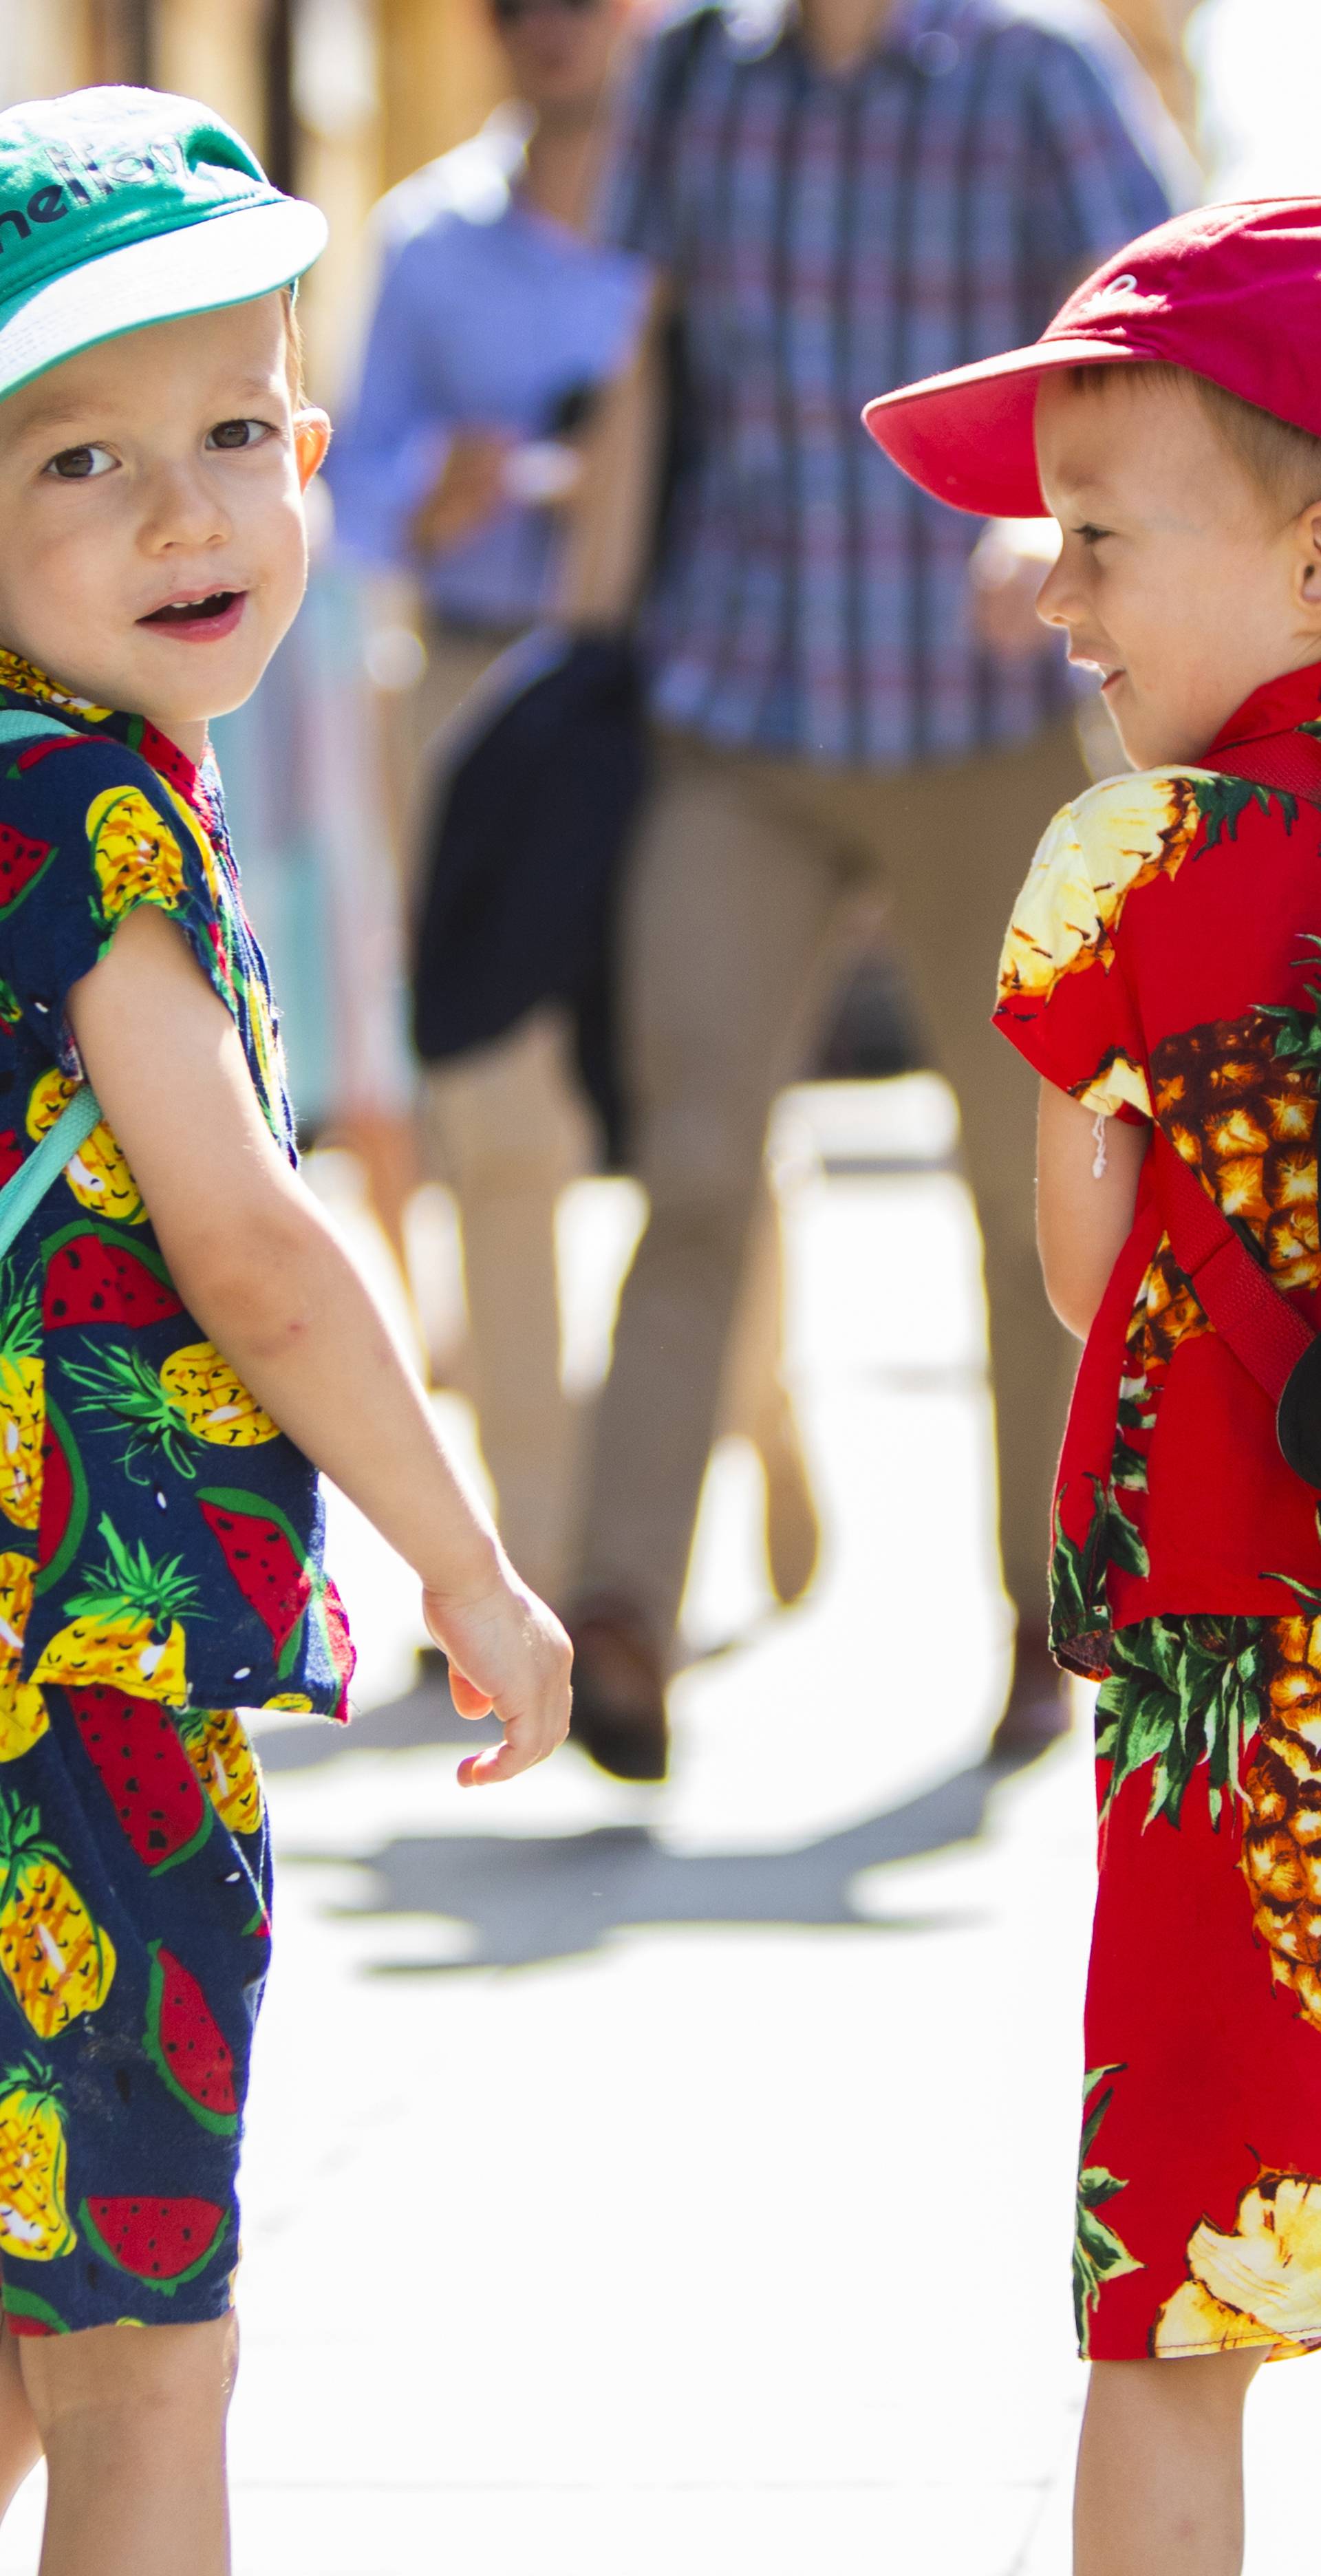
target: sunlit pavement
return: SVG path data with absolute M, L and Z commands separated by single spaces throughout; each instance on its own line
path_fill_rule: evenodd
M 742 1631 L 680 1685 L 674 1782 L 656 1794 L 611 1786 L 570 1749 L 524 1783 L 476 1797 L 454 1785 L 461 1727 L 437 1689 L 410 1690 L 418 1632 L 411 1577 L 342 1509 L 336 1559 L 362 1641 L 364 1709 L 351 1733 L 299 1722 L 263 1739 L 282 1864 L 276 1963 L 259 2045 L 246 2176 L 243 2368 L 233 2422 L 237 2576 L 853 2576 L 1067 2576 L 1067 2484 L 1083 2384 L 1072 2350 L 1068 2262 L 1091 1850 L 1090 1778 L 1082 1741 L 1015 1778 L 980 1763 L 1004 1648 L 981 1546 L 987 1438 L 973 1236 L 938 1085 L 805 1095 L 791 1115 L 795 1374 L 831 1527 L 827 1570 L 803 1609 L 771 1618 L 756 1568 L 751 1462 L 726 1451 L 712 1476 L 689 1617 L 708 1642 Z M 1295 2542 L 1296 2489 L 1270 2463 L 1308 2456 L 1310 2372 L 1272 2371 L 1258 2393 L 1256 2576 Z M 575 1347 L 587 1367 L 632 1218 L 618 1185 L 590 1185 L 565 1230 Z M 32 2576 L 41 2499 L 34 2479 L 0 2537 L 0 2576 Z M 332 1166 L 319 1176 L 371 1268 L 381 1259 Z
M 377 1709 L 348 1744 L 300 1729 L 266 1749 L 284 1869 L 277 1971 L 263 2031 L 248 2163 L 244 2370 L 234 2421 L 238 2576 L 919 2576 L 1068 2576 L 1068 2492 L 1085 2376 L 1074 2356 L 1067 2266 L 1081 2064 L 1078 2019 L 1090 1900 L 1092 1784 L 1084 1740 L 1008 1779 L 980 1765 L 1004 1647 L 982 1547 L 987 1432 L 973 1235 L 958 1181 L 928 1164 L 947 1146 L 942 1097 L 921 1081 L 861 1101 L 849 1150 L 893 1169 L 805 1177 L 793 1221 L 796 1379 L 832 1528 L 827 1572 L 803 1609 L 771 1620 L 752 1564 L 752 1464 L 726 1453 L 712 1479 L 689 1612 L 703 1638 L 740 1637 L 682 1683 L 674 1782 L 654 1796 L 610 1787 L 575 1753 L 488 1801 L 458 1793 L 435 1701 L 400 1700 L 416 1630 L 408 1582 L 342 1514 L 341 1558 Z M 1200 31 L 1224 194 L 1321 186 L 1314 106 L 1321 37 L 1314 0 L 1209 0 Z M 1311 2461 L 1319 2377 L 1300 2364 L 1265 2372 L 1251 2399 L 1247 2576 L 1298 2562 L 1298 2462 Z M 580 1342 L 590 1350 L 630 1218 L 608 1191 L 585 1194 L 565 1244 Z

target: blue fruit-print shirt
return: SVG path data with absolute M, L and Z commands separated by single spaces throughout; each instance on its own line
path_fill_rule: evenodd
M 180 1709 L 275 1705 L 343 1715 L 353 1656 L 342 1607 L 322 1565 L 324 1509 L 315 1469 L 245 1388 L 177 1296 L 125 1157 L 104 1121 L 81 1148 L 9 1250 L 0 1273 L 0 1713 L 24 1685 L 103 1683 Z M 103 956 L 119 921 L 146 902 L 177 920 L 212 987 L 233 1016 L 267 1123 L 292 1162 L 297 1151 L 266 967 L 243 908 L 214 762 L 197 769 L 145 720 L 75 700 L 33 667 L 0 649 L 0 887 L 0 1182 L 17 1170 L 58 1116 L 83 1074 L 65 1015 L 69 991 Z

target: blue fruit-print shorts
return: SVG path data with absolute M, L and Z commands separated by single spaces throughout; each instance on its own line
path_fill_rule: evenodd
M 52 2334 L 123 2321 L 141 2324 L 207 2322 L 229 2308 L 238 2248 L 236 2181 L 252 2036 L 270 1957 L 269 1844 L 259 1771 L 242 1719 L 234 1712 L 177 1712 L 104 1683 L 63 1689 L 8 1682 L 0 1709 L 0 2295 L 7 2329 L 19 2335 Z

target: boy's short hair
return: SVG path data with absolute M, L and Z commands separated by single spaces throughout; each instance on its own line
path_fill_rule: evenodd
M 304 403 L 306 394 L 304 341 L 299 321 L 293 289 L 285 287 L 282 291 L 286 331 L 286 363 L 292 406 L 296 412 Z
M 1093 394 L 1113 379 L 1172 385 L 1188 391 L 1198 400 L 1222 439 L 1272 508 L 1278 508 L 1285 520 L 1294 518 L 1312 502 L 1321 500 L 1321 439 L 1236 395 L 1209 378 L 1169 361 L 1133 361 L 1101 366 L 1079 365 L 1068 370 L 1068 381 L 1075 390 Z

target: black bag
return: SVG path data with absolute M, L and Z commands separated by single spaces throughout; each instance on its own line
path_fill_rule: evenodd
M 615 913 L 626 844 L 646 780 L 647 740 L 642 684 L 632 648 L 624 639 L 540 633 L 517 644 L 486 674 L 475 696 L 471 723 L 437 785 L 413 964 L 415 1045 L 424 1062 L 441 1062 L 499 1038 L 540 1003 L 559 1002 L 573 1014 L 579 1070 L 604 1124 L 612 1164 L 621 1158 L 624 1122 L 613 1015 Z

